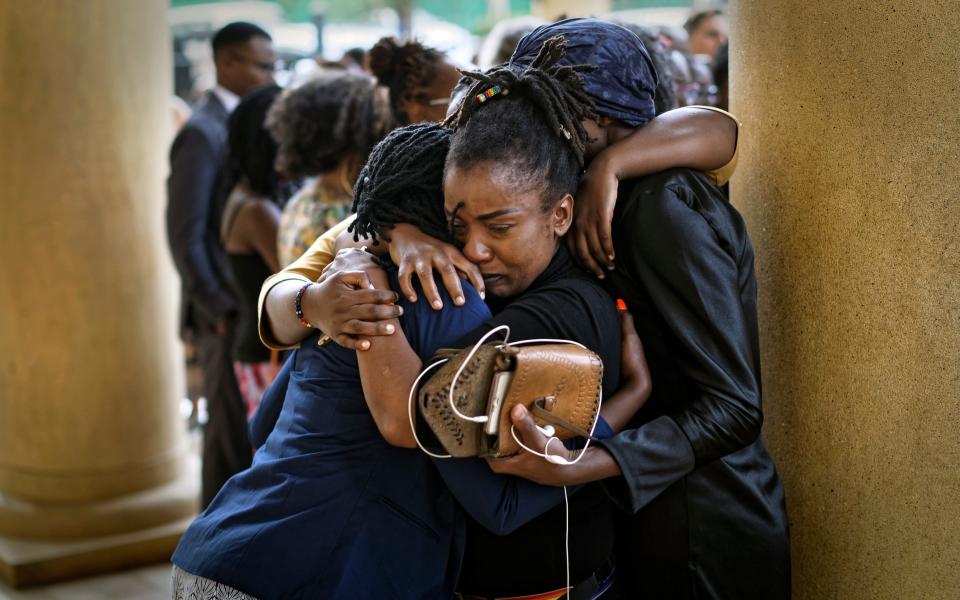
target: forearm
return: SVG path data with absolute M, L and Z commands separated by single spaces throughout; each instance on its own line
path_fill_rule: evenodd
M 264 344 L 274 349 L 286 349 L 298 343 L 309 334 L 310 330 L 302 325 L 296 317 L 293 306 L 297 291 L 306 283 L 318 280 L 324 268 L 334 259 L 333 244 L 335 237 L 332 230 L 316 240 L 306 253 L 281 271 L 267 279 L 263 285 L 258 305 L 259 317 L 259 333 Z M 345 229 L 349 223 L 349 219 L 332 229 Z
M 311 330 L 303 325 L 297 317 L 294 306 L 297 293 L 307 282 L 301 279 L 287 279 L 277 283 L 268 290 L 262 303 L 261 321 L 260 323 L 261 337 L 269 346 L 277 345 L 284 348 L 296 345 L 310 334 Z M 308 289 L 307 294 L 312 290 Z
M 422 370 L 422 361 L 413 350 L 402 331 L 398 319 L 389 319 L 386 326 L 392 327 L 393 334 L 372 339 L 367 350 L 356 354 L 365 399 L 380 432 L 391 445 L 412 448 L 417 446 L 409 421 L 408 408 L 409 390 Z M 381 270 L 367 273 L 371 282 L 377 289 L 389 289 L 386 274 Z
M 604 401 L 600 413 L 607 422 L 613 431 L 618 432 L 622 430 L 642 405 L 646 397 L 643 389 L 631 383 L 627 383 L 612 396 Z
M 727 164 L 735 155 L 737 139 L 737 122 L 720 112 L 692 107 L 685 107 L 661 114 L 626 137 L 609 146 L 594 159 L 596 163 L 622 180 L 651 174 L 671 168 L 682 167 L 703 171 L 717 169 Z
M 576 465 L 559 467 L 573 469 L 569 476 L 566 485 L 579 485 L 622 475 L 620 467 L 608 451 L 599 446 L 591 445 L 586 451 L 584 456 Z
M 168 227 L 171 249 L 175 265 L 183 281 L 187 295 L 196 300 L 196 307 L 206 314 L 208 319 L 215 322 L 223 319 L 237 307 L 231 292 L 222 285 L 207 250 L 202 226 L 196 223 L 196 218 L 189 211 L 178 209 L 172 200 L 168 218 Z

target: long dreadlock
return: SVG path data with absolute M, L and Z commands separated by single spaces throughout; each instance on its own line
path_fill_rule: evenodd
M 356 182 L 353 207 L 358 216 L 350 228 L 356 241 L 363 235 L 378 243 L 378 237 L 389 240 L 386 230 L 399 223 L 412 223 L 429 236 L 448 241 L 450 236 L 443 206 L 443 192 L 442 188 L 444 163 L 449 147 L 451 130 L 437 124 L 416 124 L 396 129 L 373 149 Z
M 549 126 L 557 136 L 569 141 L 580 167 L 584 165 L 584 153 L 589 137 L 582 124 L 583 119 L 599 120 L 593 101 L 584 89 L 579 73 L 597 70 L 596 65 L 556 65 L 566 53 L 566 40 L 561 36 L 555 36 L 544 43 L 533 62 L 523 70 L 512 64 L 503 65 L 484 72 L 461 71 L 464 75 L 475 80 L 468 90 L 457 112 L 450 116 L 444 124 L 458 131 L 487 103 L 479 101 L 478 97 L 489 89 L 499 86 L 509 91 L 510 97 L 524 96 L 534 103 L 543 113 Z

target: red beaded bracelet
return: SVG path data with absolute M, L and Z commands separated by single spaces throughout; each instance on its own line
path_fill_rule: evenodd
M 297 292 L 294 302 L 295 313 L 300 323 L 306 327 L 311 329 L 315 327 L 304 317 L 302 306 L 302 300 L 305 293 L 310 286 L 314 284 L 311 282 L 303 285 Z

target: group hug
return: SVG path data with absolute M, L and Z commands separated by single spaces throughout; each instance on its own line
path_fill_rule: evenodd
M 509 62 L 484 72 L 466 71 L 450 97 L 446 120 L 393 129 L 371 152 L 353 188 L 353 214 L 321 236 L 297 261 L 264 281 L 259 302 L 260 338 L 287 357 L 248 425 L 255 453 L 251 467 L 231 477 L 184 534 L 173 556 L 174 598 L 443 599 L 778 599 L 790 597 L 789 531 L 782 483 L 761 434 L 763 417 L 754 253 L 746 227 L 723 188 L 736 167 L 739 124 L 727 112 L 691 107 L 656 115 L 657 73 L 639 37 L 621 26 L 595 19 L 571 19 L 539 27 L 521 40 Z M 593 381 L 586 425 L 546 414 L 567 400 L 577 381 Z M 557 393 L 526 398 L 479 418 L 487 403 L 557 380 Z M 512 378 L 485 377 L 484 350 L 517 369 Z M 473 434 L 502 451 L 458 454 L 453 447 Z M 548 365 L 528 382 L 518 366 L 535 358 Z

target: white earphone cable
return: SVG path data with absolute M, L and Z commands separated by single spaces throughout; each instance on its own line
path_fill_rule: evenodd
M 570 581 L 570 546 L 569 539 L 570 535 L 569 526 L 569 501 L 567 487 L 563 486 L 565 510 L 565 552 L 566 574 L 566 593 L 569 594 L 571 588 Z
M 428 450 L 423 446 L 418 437 L 416 431 L 414 405 L 414 396 L 420 381 L 425 375 L 435 368 L 446 362 L 449 359 L 442 359 L 423 370 L 420 375 L 416 378 L 411 387 L 408 398 L 408 418 L 415 441 L 419 448 L 426 454 L 431 457 L 441 459 L 452 458 L 452 455 L 442 455 L 436 454 Z
M 456 416 L 463 420 L 476 423 L 485 423 L 489 420 L 487 415 L 480 415 L 472 416 L 461 413 L 457 408 L 454 401 L 455 388 L 460 376 L 475 354 L 487 339 L 501 331 L 505 331 L 504 344 L 509 337 L 510 329 L 509 325 L 502 325 L 492 329 L 479 339 L 462 362 L 455 374 L 451 382 L 448 398 L 449 405 Z

